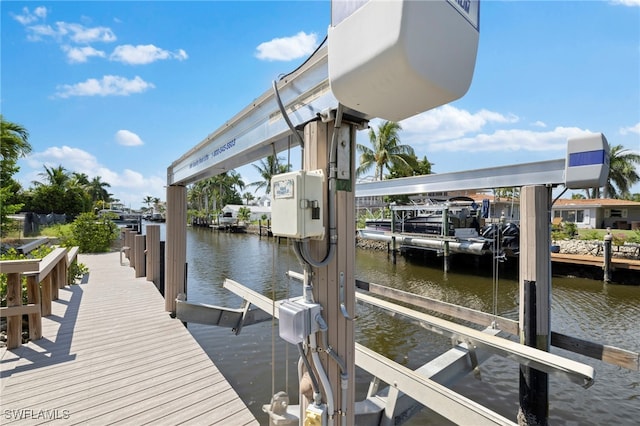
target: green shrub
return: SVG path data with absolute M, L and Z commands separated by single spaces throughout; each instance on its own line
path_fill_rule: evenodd
M 595 230 L 587 230 L 589 231 L 584 231 L 581 236 L 582 241 L 583 240 L 600 240 L 601 238 L 601 234 L 599 231 Z
M 634 230 L 632 235 L 628 236 L 627 237 L 627 241 L 631 243 L 640 243 L 640 229 L 635 229 L 637 230 Z
M 623 245 L 626 240 L 626 236 L 623 234 L 612 234 L 612 241 L 613 245 L 618 246 L 619 246 Z
M 109 250 L 111 245 L 119 236 L 119 230 L 116 224 L 107 217 L 98 217 L 92 213 L 81 213 L 71 225 L 71 234 L 63 237 L 62 245 L 66 247 L 78 246 L 81 253 L 94 253 L 105 252 Z
M 31 258 L 32 259 L 42 259 L 53 250 L 53 247 L 47 246 L 41 246 L 34 250 L 27 256 L 17 252 L 15 248 L 10 248 L 7 252 L 0 255 L 0 260 L 19 260 Z M 0 274 L 0 306 L 6 307 L 7 303 L 6 299 L 7 295 L 7 274 Z M 22 292 L 23 304 L 27 304 L 27 298 L 26 277 L 22 276 L 21 282 L 22 286 Z

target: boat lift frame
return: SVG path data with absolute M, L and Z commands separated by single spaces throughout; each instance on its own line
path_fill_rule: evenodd
M 177 294 L 186 293 L 186 185 L 259 160 L 299 144 L 300 138 L 294 137 L 281 112 L 276 92 L 271 89 L 252 102 L 244 109 L 169 166 L 167 172 L 167 235 L 166 310 L 176 312 Z M 509 186 L 540 185 L 548 187 L 564 183 L 564 159 L 460 172 L 439 174 L 383 181 L 355 184 L 355 196 L 369 196 L 392 195 L 438 191 L 491 188 Z M 274 84 L 293 127 L 298 131 L 313 121 L 330 122 L 334 120 L 334 112 L 338 104 L 329 87 L 328 74 L 327 47 L 322 45 L 303 65 Z M 345 108 L 343 120 L 362 127 L 372 118 L 353 110 Z M 430 394 L 437 389 L 422 382 L 422 389 Z M 449 390 L 439 389 L 440 395 L 447 395 Z M 493 423 L 503 423 L 497 419 Z

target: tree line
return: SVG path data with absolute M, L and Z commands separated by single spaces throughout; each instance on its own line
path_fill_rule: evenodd
M 0 115 L 2 128 L 0 188 L 0 220 L 4 229 L 8 215 L 21 211 L 32 211 L 38 213 L 64 213 L 72 216 L 104 208 L 117 201 L 109 191 L 110 185 L 99 176 L 90 179 L 86 174 L 71 172 L 61 166 L 53 167 L 44 166 L 44 171 L 40 174 L 42 180 L 33 182 L 30 188 L 25 190 L 13 177 L 19 170 L 17 163 L 19 158 L 27 156 L 31 151 L 28 132 L 23 126 L 6 120 Z M 272 176 L 290 171 L 292 167 L 274 154 L 253 165 L 260 177 L 260 181 L 245 184 L 240 174 L 232 170 L 198 182 L 189 186 L 187 195 L 190 210 L 207 215 L 220 211 L 226 204 L 250 204 L 255 198 L 255 191 L 262 190 L 269 196 Z M 373 171 L 374 179 L 379 180 L 430 174 L 434 165 L 425 157 L 418 159 L 412 147 L 401 143 L 399 135 L 402 128 L 398 122 L 384 121 L 376 128 L 369 129 L 369 145 L 357 144 L 359 159 L 356 175 L 361 177 Z M 637 166 L 640 162 L 640 155 L 620 145 L 610 145 L 610 171 L 605 188 L 592 188 L 584 192 L 587 198 L 607 197 L 640 201 L 640 194 L 630 194 L 631 187 L 640 181 Z M 159 206 L 159 199 L 148 196 L 141 202 L 147 205 Z M 392 201 L 406 201 L 404 197 L 395 197 Z M 253 193 L 244 189 L 255 188 Z

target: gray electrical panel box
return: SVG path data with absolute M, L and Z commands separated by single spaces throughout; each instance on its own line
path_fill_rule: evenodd
M 292 301 L 284 300 L 279 307 L 279 334 L 281 338 L 292 344 L 297 344 L 304 341 L 310 335 L 318 330 L 318 326 L 315 318 L 321 311 L 321 305 L 302 301 Z
M 322 170 L 306 171 L 302 170 L 273 176 L 271 182 L 272 206 L 271 204 L 272 217 L 271 230 L 274 235 L 298 239 L 310 238 L 317 239 L 324 239 L 324 230 L 323 186 L 325 178 Z

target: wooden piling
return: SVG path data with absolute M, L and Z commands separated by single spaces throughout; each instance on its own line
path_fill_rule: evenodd
M 134 235 L 135 266 L 134 264 L 135 272 L 135 277 L 137 278 L 145 276 L 146 272 L 145 245 L 146 239 L 145 235 Z
M 611 276 L 612 274 L 611 264 L 612 254 L 612 240 L 613 238 L 609 229 L 607 229 L 607 233 L 604 237 L 603 252 L 604 258 L 603 265 L 604 275 L 603 279 L 605 283 L 611 282 L 612 278 Z
M 165 286 L 165 310 L 169 312 L 175 313 L 176 309 L 176 298 L 178 294 L 186 292 L 185 272 L 186 270 L 186 234 L 187 214 L 186 210 L 187 204 L 186 195 L 187 191 L 185 186 L 177 185 L 169 185 L 167 189 L 166 245 L 166 263 Z
M 550 343 L 550 313 L 551 265 L 550 258 L 551 188 L 542 186 L 526 186 L 521 189 L 520 201 L 521 206 L 519 269 L 520 267 L 520 298 L 519 308 L 520 324 L 520 343 L 545 351 L 549 351 Z M 520 365 L 520 407 L 517 422 L 521 425 L 546 425 L 548 421 L 548 374 L 523 365 Z
M 159 280 L 160 272 L 160 225 L 147 225 L 146 230 L 146 276 L 148 281 L 151 281 L 157 284 L 157 280 Z
M 355 281 L 354 277 L 355 261 L 355 199 L 354 195 L 355 179 L 355 127 L 343 122 L 339 132 L 339 144 L 350 146 L 351 157 L 348 161 L 350 168 L 349 180 L 342 182 L 351 189 L 337 191 L 335 207 L 336 213 L 337 243 L 336 252 L 332 260 L 325 267 L 313 268 L 313 290 L 315 301 L 323 306 L 322 314 L 328 325 L 327 335 L 329 343 L 337 355 L 343 359 L 349 372 L 348 389 L 341 389 L 341 378 L 339 366 L 324 353 L 321 357 L 322 362 L 333 391 L 335 409 L 342 412 L 327 414 L 336 416 L 336 423 L 340 422 L 343 415 L 348 425 L 354 424 L 354 414 L 350 407 L 354 407 L 355 401 L 355 342 L 353 321 L 343 316 L 340 304 L 342 291 L 344 295 L 344 306 L 352 318 L 355 314 Z M 329 157 L 329 147 L 335 123 L 310 122 L 304 128 L 305 147 L 304 154 L 304 170 L 326 169 Z M 311 241 L 310 246 L 311 255 L 319 261 L 327 253 L 329 236 L 328 220 L 329 212 L 325 209 L 325 241 Z M 342 392 L 346 392 L 346 406 L 342 406 Z M 327 206 L 326 190 L 322 205 Z
M 130 246 L 129 255 L 130 267 L 135 268 L 136 262 L 135 238 L 137 234 L 137 232 L 133 230 L 128 230 L 129 236 Z
M 449 272 L 450 268 L 450 250 L 448 238 L 449 236 L 449 228 L 448 207 L 445 206 L 443 209 L 442 218 L 442 233 L 441 233 L 444 238 L 443 247 L 443 264 L 444 272 Z

